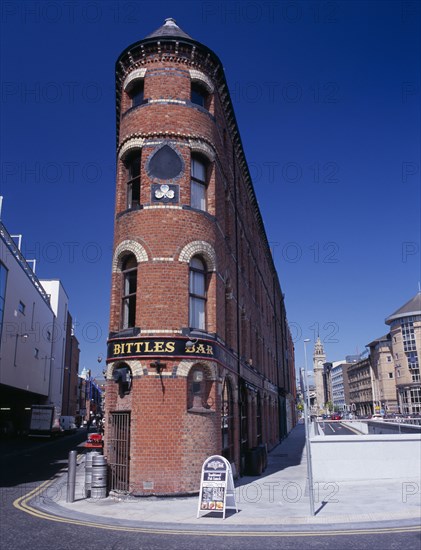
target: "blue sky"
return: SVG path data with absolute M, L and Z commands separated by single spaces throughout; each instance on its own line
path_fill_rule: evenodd
M 124 48 L 160 27 L 166 17 L 173 17 L 184 31 L 216 52 L 224 66 L 243 143 L 285 298 L 289 320 L 296 343 L 296 368 L 303 366 L 303 340 L 321 335 L 329 361 L 334 361 L 364 350 L 365 344 L 388 331 L 383 319 L 416 294 L 420 278 L 420 4 L 415 1 L 323 1 L 137 2 L 131 1 L 15 2 L 4 0 L 0 8 L 1 36 L 1 167 L 0 192 L 4 197 L 2 219 L 10 233 L 23 233 L 23 253 L 37 260 L 36 274 L 41 278 L 60 278 L 69 296 L 81 350 L 80 366 L 99 374 L 98 354 L 104 355 L 108 328 L 115 177 L 115 129 L 114 62 Z

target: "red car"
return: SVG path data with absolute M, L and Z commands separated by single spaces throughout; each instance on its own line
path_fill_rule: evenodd
M 341 420 L 341 415 L 337 413 L 333 413 L 330 418 L 332 420 Z

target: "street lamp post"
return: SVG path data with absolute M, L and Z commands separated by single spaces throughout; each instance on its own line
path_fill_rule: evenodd
M 309 416 L 310 414 L 310 407 L 309 386 L 308 381 L 307 360 L 307 356 L 306 345 L 311 339 L 304 339 L 304 353 L 305 361 L 304 378 L 303 391 L 305 391 L 304 407 L 305 417 L 306 450 L 307 458 L 307 469 L 309 489 L 310 508 L 310 512 L 313 517 L 315 515 L 314 508 L 313 479 L 312 464 L 311 455 L 310 432 L 309 434 L 310 426 Z

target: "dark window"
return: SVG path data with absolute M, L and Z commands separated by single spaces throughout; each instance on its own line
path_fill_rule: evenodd
M 137 264 L 135 256 L 131 254 L 124 259 L 122 267 L 123 282 L 122 301 L 122 328 L 125 329 L 134 327 L 136 320 L 136 303 L 137 281 Z
M 258 393 L 257 396 L 256 420 L 256 433 L 257 443 L 259 446 L 262 442 L 262 407 L 260 393 Z
M 234 454 L 233 450 L 234 444 L 234 404 L 231 384 L 226 377 L 222 392 L 221 428 L 222 434 L 222 455 L 231 463 L 234 459 Z
M 193 257 L 190 262 L 189 275 L 189 326 L 196 329 L 205 330 L 206 326 L 206 267 L 203 261 L 198 257 Z
M 208 94 L 206 90 L 200 85 L 196 83 L 192 83 L 191 88 L 191 102 L 200 106 L 204 108 L 207 108 L 208 98 Z
M 20 313 L 25 314 L 25 310 L 26 308 L 25 304 L 21 301 L 20 300 L 18 308 Z
M 128 158 L 126 162 L 127 174 L 127 208 L 132 209 L 137 208 L 140 204 L 140 172 L 141 154 L 139 150 Z
M 191 161 L 191 207 L 206 211 L 206 175 L 207 169 L 206 164 L 201 157 L 192 156 Z
M 143 81 L 137 81 L 129 93 L 130 98 L 132 103 L 132 107 L 135 107 L 144 103 L 144 85 Z
M 148 169 L 149 174 L 156 178 L 165 180 L 175 178 L 180 174 L 183 168 L 183 163 L 179 155 L 169 145 L 165 145 L 154 153 L 149 162 Z

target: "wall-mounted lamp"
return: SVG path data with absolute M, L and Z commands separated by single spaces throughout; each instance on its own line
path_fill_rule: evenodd
M 192 350 L 197 343 L 198 342 L 198 338 L 191 340 L 189 339 L 186 343 L 185 348 L 186 346 L 186 350 Z
M 160 375 L 165 368 L 166 370 L 166 364 L 161 362 L 159 358 L 158 360 L 150 364 L 151 367 L 156 369 L 157 374 Z

